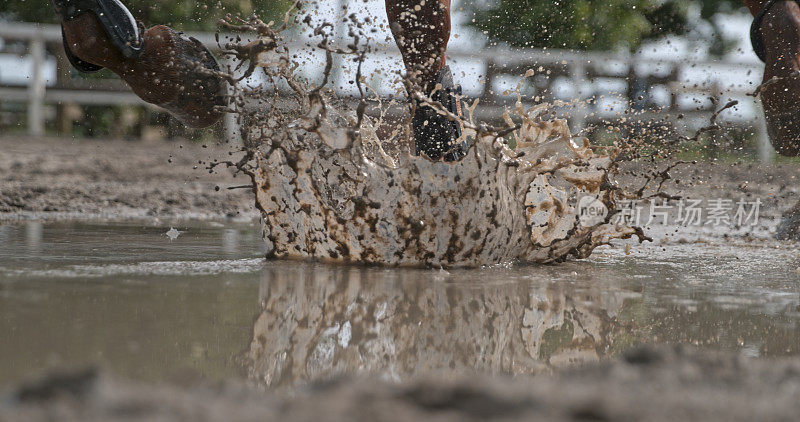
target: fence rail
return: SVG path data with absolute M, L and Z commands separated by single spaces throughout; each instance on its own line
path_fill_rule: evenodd
M 755 128 L 759 138 L 759 155 L 763 161 L 772 160 L 773 153 L 767 137 L 759 102 L 745 95 L 754 88 L 743 83 L 731 84 L 713 78 L 687 77 L 687 72 L 703 69 L 731 74 L 734 80 L 745 80 L 745 75 L 760 75 L 764 66 L 754 62 L 747 63 L 722 61 L 688 62 L 682 59 L 667 59 L 638 56 L 622 56 L 604 53 L 551 50 L 506 50 L 494 48 L 474 51 L 448 50 L 451 62 L 480 61 L 484 70 L 477 77 L 481 78 L 479 117 L 486 119 L 499 119 L 504 109 L 512 100 L 502 95 L 504 77 L 519 78 L 529 68 L 538 69 L 543 78 L 533 78 L 532 88 L 544 102 L 558 99 L 555 93 L 559 84 L 571 87 L 573 104 L 567 113 L 573 130 L 577 131 L 589 124 L 601 124 L 625 119 L 632 120 L 662 119 L 684 114 L 684 122 L 697 122 L 709 116 L 708 108 L 698 107 L 699 99 L 714 97 L 723 105 L 729 97 L 738 99 L 751 110 L 737 120 L 729 120 L 728 124 Z M 42 71 L 46 61 L 46 46 L 56 49 L 61 48 L 61 31 L 59 25 L 42 25 L 26 23 L 1 23 L 0 37 L 6 44 L 10 41 L 23 42 L 33 70 L 26 86 L 0 85 L 0 100 L 27 103 L 27 131 L 32 135 L 43 135 L 45 124 L 44 104 L 73 103 L 77 104 L 148 105 L 132 93 L 119 81 L 63 81 L 48 87 Z M 217 39 L 232 39 L 231 34 L 187 33 L 201 41 L 211 49 L 219 51 Z M 233 116 L 226 119 L 226 129 L 229 134 L 237 133 Z M 392 46 L 380 51 L 385 54 L 400 55 Z M 611 90 L 604 85 L 623 84 L 622 89 Z M 609 101 L 617 106 L 614 112 L 606 110 Z M 659 89 L 661 98 L 660 105 L 656 99 Z M 57 67 L 57 72 L 67 71 Z

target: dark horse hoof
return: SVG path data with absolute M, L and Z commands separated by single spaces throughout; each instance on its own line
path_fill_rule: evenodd
M 416 155 L 424 154 L 434 161 L 456 161 L 465 156 L 470 142 L 462 137 L 463 132 L 462 123 L 457 120 L 451 120 L 447 117 L 439 113 L 429 106 L 418 106 L 412 119 L 416 150 Z M 444 109 L 455 115 L 463 118 L 465 109 L 462 98 L 461 87 L 454 84 L 451 72 L 448 66 L 444 66 L 437 74 L 435 81 L 437 88 L 430 95 L 432 100 L 442 105 Z
M 86 12 L 93 13 L 104 30 L 108 38 L 123 56 L 130 59 L 138 57 L 143 49 L 141 36 L 135 20 L 130 12 L 123 4 L 116 0 L 51 0 L 53 8 L 62 21 L 72 20 Z M 64 29 L 62 24 L 62 37 L 66 54 L 73 66 L 81 72 L 95 72 L 103 67 L 83 60 L 73 53 L 68 44 L 64 35 Z
M 784 156 L 788 156 L 792 157 L 800 155 L 800 108 L 796 108 L 780 112 L 776 112 L 765 110 L 765 119 L 769 137 L 773 146 L 777 152 Z

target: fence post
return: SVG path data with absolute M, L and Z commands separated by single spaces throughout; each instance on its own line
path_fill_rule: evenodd
M 31 62 L 31 78 L 28 87 L 28 105 L 27 103 L 28 131 L 29 135 L 34 136 L 42 136 L 44 133 L 44 113 L 45 81 L 42 73 L 45 60 L 45 49 L 43 36 L 39 30 L 36 36 L 29 41 L 29 54 Z
M 497 66 L 493 59 L 490 58 L 486 60 L 486 75 L 483 86 L 483 90 L 480 96 L 480 101 L 484 104 L 490 104 L 494 96 L 493 92 L 492 87 L 497 70 Z
M 223 116 L 223 130 L 225 139 L 233 145 L 241 145 L 242 141 L 241 125 L 240 116 L 244 115 L 243 110 L 238 113 L 225 112 Z M 233 60 L 228 55 L 221 59 L 221 66 L 224 71 L 233 74 Z M 226 90 L 228 101 L 236 101 L 236 88 L 228 84 Z M 228 109 L 238 110 L 238 105 L 231 103 L 227 105 Z M 242 103 L 242 107 L 246 107 L 246 103 Z
M 223 116 L 224 135 L 225 139 L 235 146 L 242 143 L 241 123 L 237 116 L 241 116 L 241 114 L 235 114 L 231 112 L 225 112 Z M 232 89 L 230 89 L 229 94 L 232 94 Z M 229 108 L 235 108 L 235 106 L 229 106 Z
M 343 22 L 341 17 L 346 17 L 349 5 L 349 0 L 339 0 L 335 2 L 334 19 L 334 47 L 344 47 L 347 43 L 345 39 L 347 27 L 347 23 Z M 344 71 L 343 66 L 346 61 L 340 54 L 333 54 L 333 62 L 329 80 L 334 93 L 341 93 L 339 89 L 339 83 Z M 355 80 L 355 74 L 353 76 Z M 347 86 L 345 83 L 343 86 Z
M 585 64 L 581 58 L 576 58 L 570 65 L 570 74 L 573 86 L 574 86 L 577 98 L 573 109 L 573 126 L 572 130 L 577 133 L 584 129 L 586 124 L 586 118 L 588 114 L 587 109 L 587 105 L 584 101 L 587 96 L 584 87 L 587 82 L 587 69 Z
M 765 120 L 763 106 L 758 96 L 754 99 L 755 107 L 755 125 L 758 144 L 758 155 L 762 164 L 769 164 L 773 162 L 775 157 L 775 151 L 770 141 Z

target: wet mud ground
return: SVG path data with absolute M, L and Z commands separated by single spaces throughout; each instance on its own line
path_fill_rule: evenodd
M 233 178 L 228 170 L 220 167 L 211 175 L 204 169 L 209 161 L 215 159 L 228 159 L 229 146 L 209 144 L 206 148 L 190 141 L 150 142 L 115 140 L 79 140 L 55 138 L 35 139 L 0 137 L 0 221 L 28 219 L 117 219 L 152 217 L 167 217 L 213 219 L 232 218 L 246 220 L 257 218 L 251 193 L 248 189 L 230 190 L 226 188 L 247 183 L 243 178 Z
M 265 260 L 249 191 L 223 188 L 245 183 L 226 174 L 209 175 L 197 161 L 225 155 L 227 148 L 204 148 L 192 144 L 10 139 L 0 139 L 0 220 L 0 420 L 511 420 L 792 420 L 797 416 L 800 385 L 800 293 L 797 286 L 800 257 L 795 243 L 769 240 L 780 213 L 795 202 L 797 167 L 697 164 L 673 172 L 685 197 L 761 198 L 761 224 L 733 235 L 731 230 L 651 225 L 652 244 L 621 243 L 598 249 L 591 258 L 546 266 L 503 266 L 473 270 L 399 270 Z M 166 234 L 172 226 L 179 232 L 174 239 Z

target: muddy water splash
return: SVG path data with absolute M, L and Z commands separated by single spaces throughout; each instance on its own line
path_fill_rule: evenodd
M 594 248 L 613 239 L 638 234 L 636 229 L 611 223 L 617 193 L 609 178 L 615 171 L 614 153 L 597 154 L 585 139 L 572 136 L 565 120 L 544 120 L 545 104 L 525 109 L 520 101 L 503 116 L 509 127 L 496 130 L 467 119 L 465 134 L 476 140 L 466 157 L 452 164 L 408 155 L 408 122 L 386 132 L 384 118 L 365 116 L 366 100 L 363 95 L 357 107 L 348 107 L 327 88 L 334 53 L 362 60 L 366 50 L 358 45 L 358 36 L 347 50 L 332 47 L 324 26 L 313 31 L 328 59 L 322 84 L 314 87 L 294 73 L 299 66 L 280 36 L 280 30 L 255 19 L 226 26 L 258 34 L 256 42 L 230 43 L 224 47 L 247 67 L 246 76 L 261 68 L 272 86 L 288 86 L 290 95 L 276 95 L 274 90 L 245 90 L 237 92 L 233 106 L 244 127 L 245 157 L 238 163 L 228 162 L 251 176 L 263 223 L 263 236 L 272 257 L 411 266 L 473 266 L 509 262 L 550 262 L 589 255 Z M 580 218 L 578 202 L 587 195 L 607 209 L 606 216 L 589 224 Z M 362 91 L 360 70 L 355 82 Z M 515 148 L 510 148 L 507 139 L 514 138 Z M 379 138 L 378 132 L 393 133 Z

